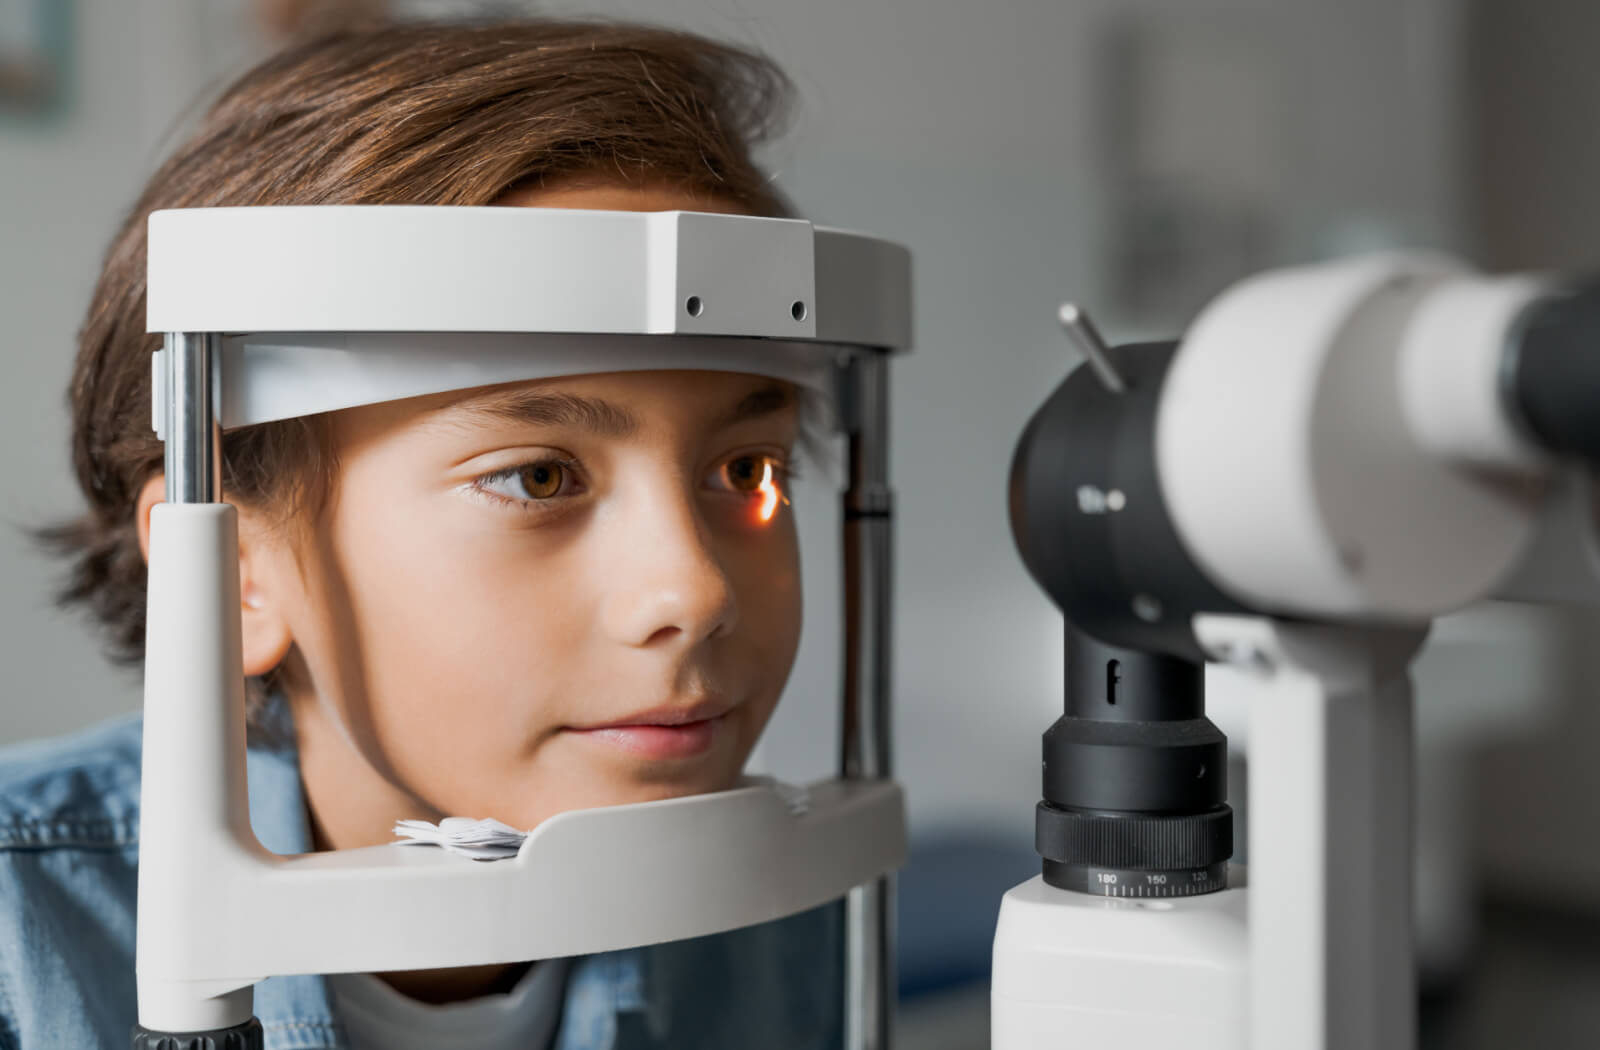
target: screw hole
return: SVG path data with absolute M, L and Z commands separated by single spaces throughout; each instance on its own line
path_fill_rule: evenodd
M 1147 594 L 1139 594 L 1134 597 L 1132 604 L 1133 611 L 1138 618 L 1148 623 L 1156 623 L 1162 618 L 1163 608 L 1159 600 Z
M 697 317 L 701 315 L 704 308 L 704 304 L 699 296 L 689 296 L 685 303 L 685 308 L 688 314 L 692 317 Z
M 791 313 L 795 321 L 804 321 L 807 316 L 807 307 L 805 301 L 798 301 L 792 302 Z

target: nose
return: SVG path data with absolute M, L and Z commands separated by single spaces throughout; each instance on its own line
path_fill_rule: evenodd
M 616 640 L 631 647 L 690 646 L 731 631 L 739 619 L 733 586 L 715 552 L 706 525 L 687 493 L 663 493 L 635 501 L 619 517 L 617 530 L 611 531 L 610 555 L 599 570 L 609 575 L 601 616 L 605 631 Z

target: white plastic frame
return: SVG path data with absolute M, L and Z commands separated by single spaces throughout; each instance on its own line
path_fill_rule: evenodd
M 590 953 L 714 932 L 789 915 L 846 893 L 876 893 L 907 852 L 903 798 L 895 782 L 870 773 L 811 784 L 809 807 L 797 815 L 769 787 L 562 814 L 534 830 L 515 859 L 485 864 L 436 851 L 369 848 L 280 858 L 261 847 L 248 824 L 235 512 L 201 482 L 199 501 L 172 500 L 152 513 L 137 958 L 140 1024 L 171 1033 L 227 1027 L 250 1018 L 253 983 L 271 975 L 455 966 Z M 226 401 L 229 340 L 296 351 L 329 333 L 367 333 L 374 346 L 416 345 L 415 333 L 534 333 L 533 347 L 553 336 L 659 345 L 662 368 L 745 350 L 753 371 L 779 373 L 783 347 L 813 345 L 824 362 L 842 355 L 878 360 L 909 342 L 909 256 L 895 244 L 797 221 L 691 213 L 590 212 L 552 209 L 323 207 L 197 210 L 155 213 L 150 220 L 148 329 L 170 335 L 154 388 L 167 441 L 208 442 Z M 887 704 L 886 576 L 873 582 L 869 688 L 846 682 L 846 710 Z M 347 404 L 478 384 L 483 373 L 460 369 L 442 344 L 435 373 L 397 393 L 380 383 Z M 872 502 L 872 520 L 853 523 L 887 555 L 887 479 L 853 471 L 851 500 Z M 197 333 L 212 335 L 210 399 L 178 383 L 174 354 Z M 887 959 L 851 964 L 867 998 L 883 997 Z M 279 397 L 272 418 L 328 409 L 325 391 L 309 390 L 304 405 Z M 878 712 L 870 744 L 887 746 L 887 713 Z M 493 381 L 532 377 L 516 365 Z M 883 450 L 869 450 L 857 459 L 881 465 Z M 886 925 L 886 908 L 867 909 Z

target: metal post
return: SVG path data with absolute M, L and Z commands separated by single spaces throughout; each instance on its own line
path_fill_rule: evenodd
M 842 535 L 844 628 L 840 771 L 845 778 L 885 778 L 891 775 L 892 493 L 888 484 L 888 356 L 878 352 L 864 352 L 854 355 L 841 372 L 840 411 L 848 442 L 849 482 L 844 494 Z M 887 876 L 851 890 L 845 902 L 845 1050 L 889 1050 L 895 991 L 892 926 L 893 914 L 892 877 Z
M 168 503 L 214 503 L 220 496 L 220 455 L 216 425 L 214 397 L 221 337 L 214 333 L 168 333 L 165 338 L 166 419 L 165 424 L 165 494 Z
M 223 1046 L 261 1050 L 265 1034 L 253 1014 L 253 984 L 216 994 L 207 989 L 207 981 L 154 979 L 145 969 L 147 949 L 162 935 L 184 936 L 194 925 L 178 918 L 187 904 L 173 873 L 210 871 L 204 837 L 193 834 L 201 824 L 248 826 L 243 682 L 240 665 L 239 601 L 236 533 L 231 508 L 195 506 L 220 501 L 220 431 L 216 414 L 221 335 L 213 333 L 168 333 L 154 378 L 164 444 L 165 499 L 171 506 L 152 513 L 141 793 L 144 800 L 137 945 L 139 1018 L 173 1026 L 155 1030 L 136 1023 L 131 1033 L 132 1050 Z

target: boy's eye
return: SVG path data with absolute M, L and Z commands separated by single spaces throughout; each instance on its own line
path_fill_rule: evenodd
M 724 462 L 715 472 L 720 487 L 742 494 L 755 494 L 762 491 L 763 485 L 778 486 L 790 475 L 787 466 L 776 456 L 760 453 L 746 453 Z
M 724 468 L 732 488 L 745 492 L 756 492 L 760 487 L 765 473 L 764 467 L 771 460 L 764 456 L 744 455 L 730 461 Z
M 550 500 L 560 495 L 568 495 L 575 483 L 574 473 L 569 465 L 559 460 L 552 459 L 527 463 L 483 477 L 475 485 L 481 490 L 504 499 L 525 503 Z
M 553 496 L 560 491 L 564 477 L 564 471 L 560 463 L 542 463 L 524 466 L 517 475 L 528 498 L 543 499 Z

